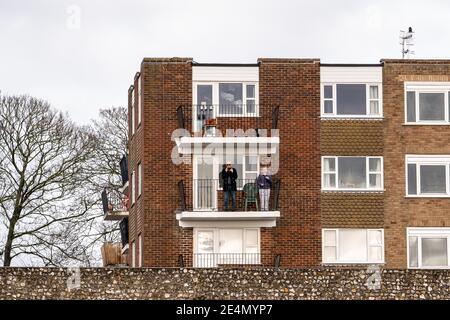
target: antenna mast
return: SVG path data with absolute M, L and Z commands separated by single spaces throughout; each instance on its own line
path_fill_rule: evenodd
M 406 32 L 402 30 L 400 32 L 400 43 L 402 46 L 402 57 L 403 59 L 411 57 L 410 56 L 410 55 L 414 55 L 416 53 L 409 48 L 414 45 L 413 40 L 413 36 L 414 32 L 410 26 Z

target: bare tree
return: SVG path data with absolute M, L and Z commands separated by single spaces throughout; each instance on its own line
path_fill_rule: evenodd
M 99 258 L 99 244 L 106 240 L 118 240 L 117 223 L 104 224 L 102 217 L 100 195 L 102 189 L 106 186 L 118 187 L 120 183 L 118 161 L 126 151 L 127 135 L 127 114 L 125 108 L 113 108 L 100 111 L 100 120 L 94 121 L 92 126 L 82 127 L 73 124 L 66 115 L 52 109 L 45 101 L 22 95 L 23 96 L 0 96 L 0 252 L 4 266 L 10 266 L 13 259 L 21 259 L 21 264 L 55 266 L 75 264 L 94 265 Z
M 122 156 L 127 153 L 128 131 L 128 125 L 127 110 L 122 107 L 114 107 L 107 109 L 100 109 L 99 120 L 92 121 L 92 129 L 93 133 L 97 138 L 99 142 L 99 146 L 96 150 L 95 162 L 91 167 L 92 172 L 91 177 L 95 178 L 93 184 L 98 187 L 102 188 L 106 186 L 115 189 L 119 188 L 121 185 L 119 162 Z
M 0 195 L 0 219 L 6 230 L 6 236 L 1 244 L 3 249 L 3 266 L 9 266 L 14 258 L 26 254 L 30 259 L 37 258 L 47 264 L 59 264 L 53 261 L 52 256 L 59 255 L 60 259 L 80 259 L 80 253 L 77 249 L 79 241 L 75 236 L 70 240 L 64 235 L 72 227 L 75 220 L 86 217 L 95 204 L 81 193 L 83 184 L 88 177 L 85 165 L 93 155 L 97 144 L 97 138 L 84 128 L 75 126 L 64 114 L 55 111 L 44 101 L 27 96 L 1 96 L 0 101 L 0 178 L 1 182 Z

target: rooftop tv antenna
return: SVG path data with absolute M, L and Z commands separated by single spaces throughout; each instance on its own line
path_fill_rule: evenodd
M 415 54 L 415 52 L 411 50 L 411 47 L 414 46 L 413 39 L 414 33 L 411 26 L 410 28 L 409 26 L 408 31 L 405 31 L 401 30 L 400 33 L 400 43 L 402 46 L 402 59 L 411 57 L 409 56 Z

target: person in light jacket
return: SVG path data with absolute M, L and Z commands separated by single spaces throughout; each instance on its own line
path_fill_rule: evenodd
M 260 201 L 261 210 L 264 211 L 268 211 L 269 209 L 270 190 L 272 185 L 272 179 L 270 175 L 269 176 L 268 171 L 266 167 L 261 167 L 261 171 L 258 177 L 257 178 L 257 187 L 259 191 Z

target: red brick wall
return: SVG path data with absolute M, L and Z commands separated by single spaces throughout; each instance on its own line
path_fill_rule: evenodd
M 260 64 L 259 83 L 261 105 L 281 106 L 281 117 L 278 124 L 280 131 L 280 169 L 278 175 L 282 180 L 280 196 L 280 206 L 281 216 L 276 228 L 262 230 L 262 250 L 272 250 L 273 254 L 281 254 L 281 266 L 296 267 L 316 266 L 321 262 L 320 215 L 319 209 L 320 195 L 320 150 L 319 146 L 320 110 L 320 67 L 319 60 L 309 59 L 259 59 Z
M 265 106 L 281 106 L 281 118 L 278 124 L 280 131 L 280 169 L 278 177 L 282 179 L 280 198 L 281 217 L 276 228 L 261 228 L 261 252 L 266 264 L 277 254 L 281 254 L 282 266 L 297 267 L 317 266 L 320 261 L 320 172 L 319 124 L 320 102 L 320 69 L 318 60 L 260 59 L 260 105 Z M 176 108 L 180 105 L 192 105 L 192 76 L 191 59 L 180 58 L 176 59 L 144 59 L 141 67 L 143 98 L 142 126 L 130 140 L 130 155 L 129 160 L 130 174 L 140 161 L 143 164 L 143 194 L 130 210 L 130 244 L 141 232 L 143 236 L 143 266 L 176 266 L 179 253 L 183 255 L 187 266 L 191 264 L 193 243 L 192 229 L 184 229 L 178 226 L 174 211 L 178 208 L 177 182 L 181 179 L 192 179 L 192 165 L 175 166 L 171 160 L 171 152 L 174 144 L 170 139 L 172 131 L 178 127 Z
M 450 81 L 450 60 L 385 60 L 383 71 L 383 88 L 384 100 L 383 105 L 386 122 L 384 140 L 384 180 L 386 191 L 385 212 L 384 216 L 385 224 L 385 248 L 387 267 L 392 268 L 407 268 L 406 239 L 406 227 L 450 227 L 450 199 L 440 198 L 405 198 L 405 154 L 450 154 L 450 126 L 410 126 L 404 125 L 404 81 Z
M 175 211 L 178 206 L 177 181 L 192 174 L 191 167 L 187 165 L 177 166 L 173 165 L 171 159 L 171 153 L 173 146 L 171 139 L 172 131 L 178 128 L 176 109 L 179 105 L 188 104 L 192 101 L 191 91 L 192 83 L 191 58 L 150 59 L 145 57 L 141 65 L 143 99 L 142 108 L 142 123 L 135 136 L 130 138 L 129 147 L 129 165 L 130 175 L 133 170 L 137 170 L 137 164 L 141 161 L 143 170 L 142 189 L 142 195 L 131 208 L 129 224 L 130 234 L 130 242 L 137 240 L 138 234 L 142 232 L 143 242 L 143 266 L 176 266 L 178 255 L 185 250 L 192 250 L 191 240 L 186 234 L 193 233 L 180 229 L 175 217 Z

